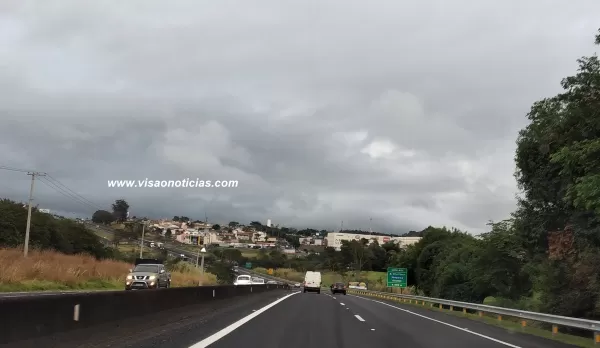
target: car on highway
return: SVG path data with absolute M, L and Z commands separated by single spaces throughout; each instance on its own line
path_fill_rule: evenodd
M 137 258 L 135 262 L 135 266 L 126 277 L 125 286 L 125 290 L 133 290 L 152 289 L 167 288 L 171 288 L 171 274 L 167 271 L 163 262 L 157 259 L 149 259 Z
M 321 272 L 307 271 L 305 275 L 305 279 L 303 285 L 303 291 L 304 293 L 309 292 L 316 292 L 320 295 L 322 281 L 321 283 Z
M 252 284 L 255 285 L 264 285 L 265 283 L 265 279 L 256 277 L 253 277 L 252 280 Z
M 239 275 L 234 282 L 234 285 L 252 285 L 252 280 L 251 276 L 247 275 Z
M 266 284 L 272 285 L 276 285 L 280 284 L 276 281 L 270 280 L 271 281 L 267 281 Z
M 344 283 L 340 282 L 335 282 L 337 283 L 332 284 L 330 288 L 332 294 L 341 293 L 344 295 L 348 294 L 347 293 L 346 287 Z

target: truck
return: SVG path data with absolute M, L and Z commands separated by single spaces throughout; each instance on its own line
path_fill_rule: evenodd
M 135 261 L 135 267 L 129 270 L 129 273 L 126 278 L 125 286 L 125 290 L 134 290 L 150 289 L 171 288 L 171 273 L 167 271 L 163 262 L 158 259 L 151 259 L 137 258 Z

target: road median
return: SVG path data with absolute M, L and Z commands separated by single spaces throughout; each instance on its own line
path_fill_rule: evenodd
M 0 318 L 0 344 L 14 343 L 23 340 L 38 338 L 95 326 L 125 319 L 157 314 L 163 311 L 213 301 L 230 300 L 240 296 L 250 296 L 255 293 L 259 293 L 285 288 L 285 286 L 271 285 L 235 286 L 225 285 L 221 286 L 189 287 L 155 290 L 145 290 L 128 292 L 124 291 L 112 291 L 88 293 L 72 293 L 53 296 L 35 296 L 0 298 L 0 312 L 5 313 Z

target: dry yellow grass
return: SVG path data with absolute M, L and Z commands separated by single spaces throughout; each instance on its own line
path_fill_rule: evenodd
M 124 279 L 132 265 L 127 263 L 113 260 L 105 260 L 99 261 L 89 255 L 68 255 L 48 250 L 31 250 L 27 258 L 22 256 L 22 249 L 14 249 L 0 249 L 0 291 L 54 290 L 75 289 L 120 289 L 124 287 Z M 173 286 L 192 286 L 197 284 L 200 276 L 196 269 L 180 269 L 172 273 Z M 203 285 L 216 284 L 215 275 L 205 274 Z

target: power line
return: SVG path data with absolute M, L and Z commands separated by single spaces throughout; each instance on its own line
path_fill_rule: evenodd
M 80 200 L 87 203 L 87 204 L 92 206 L 96 208 L 99 208 L 93 202 L 87 199 L 71 189 L 50 175 L 48 174 L 45 178 L 52 182 L 56 185 L 69 192 Z
M 73 194 L 59 186 L 45 177 L 39 180 L 48 187 L 67 198 L 71 199 L 75 202 L 92 209 L 93 210 L 103 210 L 92 203 L 89 203 L 88 199 L 81 198 Z
M 38 173 L 46 175 L 48 174 L 46 173 L 33 170 L 22 169 L 18 168 L 0 165 L 0 169 L 3 170 L 19 172 L 28 173 Z
M 101 208 L 91 201 L 82 196 L 58 180 L 52 176 L 46 173 L 29 170 L 13 167 L 8 166 L 0 165 L 0 170 L 6 170 L 11 171 L 31 174 L 36 172 L 38 180 L 48 187 L 67 198 L 68 198 L 79 204 L 91 209 L 92 210 L 103 210 Z

